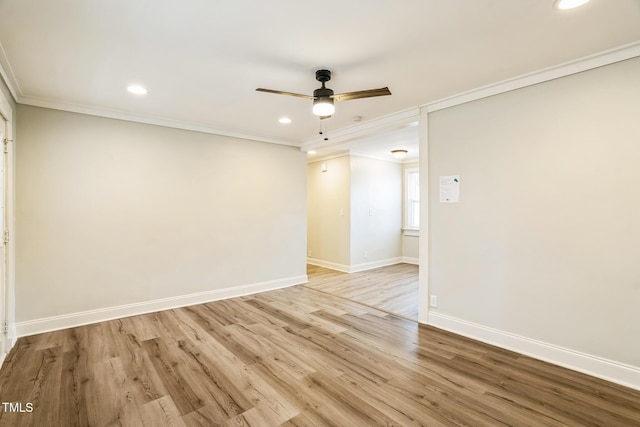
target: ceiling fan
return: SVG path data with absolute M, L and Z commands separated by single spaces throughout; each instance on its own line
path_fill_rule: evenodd
M 391 95 L 388 87 L 338 94 L 334 94 L 334 90 L 325 87 L 325 83 L 331 79 L 331 71 L 327 69 L 320 69 L 315 72 L 317 82 L 321 82 L 322 86 L 314 91 L 312 95 L 306 95 L 269 89 L 257 88 L 256 91 L 285 95 L 305 98 L 313 100 L 313 113 L 323 119 L 330 117 L 335 111 L 334 101 L 338 102 L 371 97 Z

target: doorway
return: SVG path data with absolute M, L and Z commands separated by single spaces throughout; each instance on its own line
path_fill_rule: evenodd
M 308 287 L 348 299 L 413 320 L 418 320 L 419 296 L 419 172 L 419 127 L 415 116 L 389 129 L 323 145 L 309 152 L 307 182 L 307 266 Z M 401 151 L 404 156 L 398 156 L 396 151 Z

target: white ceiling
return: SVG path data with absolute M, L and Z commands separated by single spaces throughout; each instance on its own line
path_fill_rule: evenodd
M 314 78 L 315 69 L 328 66 L 335 73 L 328 86 L 338 93 L 388 86 L 394 95 L 338 103 L 336 114 L 325 122 L 327 132 L 354 125 L 354 117 L 362 116 L 362 122 L 420 106 L 452 95 L 640 40 L 640 0 L 594 0 L 573 12 L 552 9 L 553 0 L 326 0 L 322 2 L 282 0 L 186 0 L 178 1 L 154 0 L 0 0 L 0 63 L 20 103 L 120 117 L 277 141 L 297 145 L 318 135 L 319 121 L 311 112 L 311 100 L 255 92 L 257 86 L 310 95 L 319 85 Z M 148 95 L 138 98 L 126 92 L 125 87 L 134 81 L 148 87 Z M 390 149 L 379 140 L 369 144 L 380 152 Z M 286 126 L 277 122 L 282 115 L 294 120 Z M 367 151 L 366 143 L 361 146 L 354 151 Z

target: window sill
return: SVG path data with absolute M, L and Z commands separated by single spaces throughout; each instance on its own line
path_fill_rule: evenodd
M 403 228 L 402 231 L 403 231 L 403 235 L 406 236 L 419 237 L 419 233 L 420 231 L 419 229 L 411 228 Z

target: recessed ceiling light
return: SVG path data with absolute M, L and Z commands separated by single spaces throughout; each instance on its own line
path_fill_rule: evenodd
M 590 1 L 591 0 L 555 0 L 554 4 L 554 8 L 562 10 L 565 10 L 575 8 L 583 5 Z
M 127 88 L 127 89 L 130 93 L 138 95 L 143 95 L 148 93 L 147 89 L 142 86 L 138 85 L 129 85 Z
M 279 119 L 279 123 L 284 124 L 288 124 L 292 122 L 293 121 L 289 118 L 287 117 L 283 117 Z
M 313 155 L 317 153 L 315 150 L 312 150 L 308 151 L 309 156 L 310 155 Z

